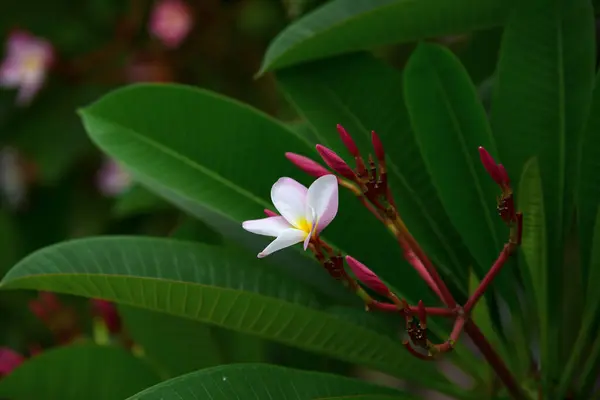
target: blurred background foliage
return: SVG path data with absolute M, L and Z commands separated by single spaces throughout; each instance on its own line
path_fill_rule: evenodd
M 44 86 L 29 106 L 20 106 L 15 103 L 16 90 L 0 89 L 0 277 L 18 260 L 35 250 L 51 244 L 77 237 L 107 234 L 137 234 L 153 236 L 172 236 L 212 243 L 222 240 L 201 222 L 190 222 L 181 212 L 144 189 L 132 183 L 93 146 L 85 132 L 76 111 L 114 88 L 134 82 L 176 82 L 210 89 L 242 101 L 290 123 L 298 119 L 278 90 L 271 74 L 255 79 L 268 45 L 289 22 L 323 4 L 327 0 L 218 0 L 186 1 L 193 22 L 191 30 L 177 48 L 167 46 L 150 32 L 150 15 L 157 2 L 150 0 L 18 0 L 3 5 L 0 15 L 0 42 L 4 43 L 15 28 L 25 30 L 52 43 L 57 57 Z M 266 361 L 301 368 L 348 373 L 350 366 L 338 361 L 194 322 L 129 307 L 118 307 L 119 318 L 124 328 L 120 341 L 134 351 L 141 352 L 150 363 L 158 367 L 162 380 L 201 368 L 232 362 Z M 0 347 L 10 348 L 25 357 L 60 344 L 60 329 L 77 329 L 83 338 L 92 338 L 101 343 L 105 336 L 98 317 L 106 317 L 86 299 L 60 296 L 62 314 L 48 323 L 49 312 L 40 312 L 37 305 L 57 302 L 29 291 L 1 291 L 0 296 Z M 500 27 L 466 35 L 429 39 L 447 46 L 457 54 L 478 88 L 484 104 L 489 104 L 490 88 L 502 32 Z M 415 45 L 410 43 L 377 48 L 374 53 L 396 67 L 403 67 Z M 168 349 L 156 341 L 171 341 Z

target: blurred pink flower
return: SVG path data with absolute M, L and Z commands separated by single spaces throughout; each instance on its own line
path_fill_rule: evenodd
M 39 320 L 47 326 L 50 331 L 54 334 L 57 343 L 64 344 L 72 342 L 80 333 L 76 312 L 71 308 L 64 305 L 54 293 L 41 291 L 38 295 L 38 298 L 30 301 L 29 306 L 31 312 L 37 316 Z
M 47 72 L 54 60 L 54 52 L 51 43 L 43 39 L 34 36 L 27 32 L 18 30 L 12 32 L 8 38 L 5 46 L 6 52 L 5 57 L 0 66 L 0 86 L 7 88 L 19 88 L 16 101 L 18 105 L 28 105 L 43 85 L 46 78 Z
M 122 325 L 120 316 L 119 315 L 116 306 L 112 303 L 108 301 L 100 299 L 92 299 L 91 302 L 94 315 L 98 316 L 103 320 L 109 332 L 113 334 L 120 333 Z
M 152 11 L 149 23 L 149 27 L 150 33 L 156 37 L 166 46 L 170 48 L 175 48 L 179 46 L 187 36 L 191 30 L 194 22 L 190 8 L 183 0 L 159 0 Z
M 122 193 L 130 187 L 132 182 L 131 177 L 127 171 L 120 167 L 120 165 L 110 158 L 106 158 L 97 175 L 97 184 L 100 192 L 106 196 L 116 196 Z
M 9 348 L 5 347 L 0 347 L 0 378 L 7 375 L 20 365 L 26 358 Z

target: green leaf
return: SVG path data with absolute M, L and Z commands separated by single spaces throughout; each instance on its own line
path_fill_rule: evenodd
M 223 238 L 220 234 L 212 229 L 208 225 L 201 221 L 190 218 L 185 218 L 177 227 L 170 236 L 173 238 L 188 241 L 192 241 L 215 245 L 219 245 L 224 243 Z
M 437 45 L 420 44 L 409 60 L 404 73 L 404 90 L 408 111 L 417 142 L 447 214 L 476 261 L 476 271 L 481 278 L 489 268 L 502 246 L 501 235 L 506 229 L 496 214 L 494 201 L 498 188 L 481 164 L 478 149 L 481 145 L 493 154 L 495 147 L 483 108 L 479 102 L 476 91 L 468 75 L 456 57 L 447 49 Z
M 412 41 L 423 38 L 456 34 L 502 25 L 507 17 L 512 1 L 490 0 L 457 0 L 450 2 L 442 0 L 381 0 L 377 1 L 365 0 L 333 0 L 291 24 L 272 41 L 264 58 L 260 73 L 303 62 L 388 44 Z
M 588 347 L 596 331 L 599 319 L 600 305 L 600 292 L 597 287 L 597 283 L 600 279 L 600 206 L 596 212 L 594 233 L 592 235 L 592 251 L 589 268 L 589 275 L 587 279 L 587 286 L 583 319 L 580 326 L 578 335 L 574 342 L 574 345 L 567 363 L 562 371 L 561 378 L 558 391 L 559 395 L 564 395 L 572 383 L 573 377 L 580 366 L 584 365 L 584 372 L 580 377 L 579 381 L 586 384 L 579 387 L 589 387 L 595 383 L 597 376 L 591 371 L 597 371 L 597 366 L 589 369 L 588 365 L 592 365 L 589 360 L 593 360 L 593 364 L 600 365 L 597 361 L 600 351 L 595 353 L 590 353 Z M 585 390 L 581 395 L 588 394 Z
M 241 221 L 262 218 L 264 209 L 272 207 L 269 197 L 272 184 L 282 176 L 293 176 L 299 172 L 284 156 L 284 152 L 307 148 L 307 143 L 279 122 L 248 106 L 214 93 L 181 85 L 141 84 L 120 89 L 107 95 L 92 105 L 80 111 L 86 129 L 94 142 L 104 151 L 124 165 L 142 184 L 182 209 L 210 225 L 232 241 L 240 243 L 258 253 L 271 239 L 245 232 L 241 227 Z M 266 263 L 275 263 L 296 279 L 311 284 L 333 297 L 347 301 L 352 296 L 328 275 L 316 262 L 309 260 L 310 254 L 303 252 L 301 246 L 295 246 L 293 250 L 282 251 L 270 256 Z M 361 221 L 350 223 L 355 216 L 345 212 L 343 206 L 332 226 L 338 225 L 355 244 L 362 233 Z
M 600 79 L 597 74 L 595 81 L 595 87 L 593 93 L 593 99 L 585 129 L 583 135 L 580 149 L 581 153 L 579 169 L 577 193 L 577 223 L 578 227 L 581 263 L 586 272 L 588 269 L 592 248 L 592 240 L 594 229 L 594 223 L 597 210 L 597 206 L 600 202 L 600 167 Z
M 545 365 L 549 356 L 549 346 L 557 346 L 551 343 L 549 337 L 549 298 L 547 256 L 547 237 L 545 212 L 542 185 L 539 166 L 536 158 L 532 158 L 525 166 L 518 189 L 518 207 L 523 213 L 523 225 L 522 242 L 520 250 L 526 268 L 522 275 L 526 293 L 530 295 L 537 311 L 537 324 L 539 332 L 542 361 Z
M 151 212 L 161 211 L 169 209 L 169 204 L 155 194 L 143 187 L 135 183 L 129 190 L 118 197 L 113 209 L 113 213 L 116 217 L 121 218 L 129 217 L 134 215 Z
M 199 392 L 213 400 L 229 400 L 234 398 L 241 400 L 269 399 L 288 400 L 313 400 L 325 397 L 373 394 L 386 394 L 402 399 L 413 399 L 413 397 L 392 389 L 349 378 L 329 374 L 309 372 L 261 364 L 242 364 L 216 367 L 208 370 L 200 371 L 178 377 L 149 388 L 127 400 L 150 400 L 154 399 L 169 400 L 176 400 L 197 399 Z
M 465 266 L 471 262 L 471 258 L 445 213 L 419 152 L 408 118 L 402 97 L 402 77 L 400 73 L 369 55 L 357 54 L 309 64 L 301 67 L 285 69 L 277 73 L 277 80 L 289 100 L 311 127 L 321 144 L 330 148 L 343 157 L 348 153 L 335 130 L 336 124 L 341 123 L 353 137 L 364 156 L 371 149 L 370 136 L 371 129 L 377 131 L 387 151 L 388 178 L 402 217 L 412 233 L 439 267 L 444 269 L 445 275 L 467 295 L 467 276 Z M 403 258 L 400 251 L 389 235 L 380 236 L 377 231 L 385 231 L 382 225 L 364 229 L 381 248 L 386 248 L 386 260 L 366 257 L 363 261 L 361 253 L 355 255 L 386 281 L 403 290 L 403 294 L 411 301 L 434 299 L 429 290 Z M 389 258 L 399 261 L 390 264 Z M 379 262 L 369 263 L 370 258 Z
M 500 157 L 509 174 L 514 177 L 522 173 L 525 163 L 533 156 L 537 157 L 544 195 L 545 227 L 547 231 L 547 291 L 554 294 L 548 298 L 550 310 L 558 308 L 558 301 L 561 297 L 564 238 L 571 225 L 575 176 L 578 160 L 578 145 L 589 106 L 594 78 L 595 50 L 594 42 L 595 34 L 594 12 L 590 0 L 554 1 L 548 2 L 520 2 L 508 20 L 502 42 L 491 113 L 493 131 L 496 137 Z M 553 312 L 548 316 L 551 336 L 545 344 L 553 343 L 552 348 L 545 349 L 549 358 L 543 361 L 544 383 L 558 378 L 560 361 L 558 354 L 562 347 L 556 345 L 560 313 Z
M 0 284 L 2 288 L 47 290 L 103 299 L 209 323 L 339 358 L 346 361 L 365 365 L 430 386 L 439 390 L 451 393 L 455 391 L 431 364 L 420 362 L 409 355 L 400 343 L 376 332 L 318 310 L 320 306 L 319 300 L 296 281 L 283 279 L 275 272 L 268 271 L 265 264 L 247 253 L 228 247 L 217 247 L 165 239 L 134 237 L 112 237 L 70 241 L 43 249 L 24 259 L 9 272 Z
M 120 348 L 109 346 L 100 346 L 92 344 L 80 344 L 64 347 L 60 347 L 48 350 L 28 360 L 0 381 L 0 396 L 13 400 L 50 399 L 79 400 L 83 399 L 96 400 L 107 400 L 122 399 L 159 382 L 158 376 L 146 363 Z
M 215 333 L 210 326 L 190 319 L 172 316 L 167 314 L 134 307 L 120 305 L 119 310 L 124 326 L 135 343 L 142 346 L 145 355 L 163 374 L 166 378 L 170 378 L 200 369 L 219 365 L 223 362 Z

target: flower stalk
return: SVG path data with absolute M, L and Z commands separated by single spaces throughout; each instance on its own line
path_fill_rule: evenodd
M 510 393 L 514 399 L 525 399 L 522 390 L 504 363 L 471 318 L 471 312 L 521 243 L 522 231 L 522 214 L 516 211 L 510 180 L 505 168 L 496 162 L 486 150 L 480 147 L 479 152 L 483 166 L 502 192 L 497 199 L 497 212 L 509 229 L 508 241 L 478 287 L 463 306 L 459 305 L 435 267 L 403 221 L 388 183 L 385 151 L 381 140 L 375 131 L 371 132 L 371 141 L 375 156 L 369 154 L 365 161 L 351 135 L 339 124 L 337 128 L 341 140 L 354 159 L 355 168 L 350 167 L 343 158 L 332 150 L 319 144 L 315 146 L 323 161 L 333 172 L 316 162 L 304 156 L 292 153 L 285 153 L 288 159 L 306 173 L 319 179 L 308 189 L 289 178 L 283 178 L 274 185 L 271 197 L 280 214 L 265 209 L 268 219 L 244 222 L 244 229 L 255 233 L 278 237 L 258 257 L 292 244 L 304 241 L 304 248 L 310 250 L 317 260 L 332 277 L 341 282 L 363 300 L 366 309 L 400 314 L 404 317 L 407 338 L 402 342 L 412 356 L 422 360 L 433 360 L 442 354 L 452 351 L 463 331 L 471 338 Z M 350 255 L 343 256 L 324 241 L 320 233 L 331 221 L 337 212 L 337 185 L 350 190 L 358 199 L 360 203 L 390 230 L 402 249 L 404 257 L 442 302 L 445 307 L 427 307 L 422 300 L 415 307 L 399 296 L 363 263 Z M 453 319 L 454 323 L 447 340 L 441 343 L 433 343 L 428 338 L 428 317 L 441 317 Z M 389 300 L 380 301 L 373 298 L 367 289 Z M 346 272 L 346 263 L 352 274 Z

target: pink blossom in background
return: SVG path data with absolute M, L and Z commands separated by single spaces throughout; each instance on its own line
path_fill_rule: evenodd
M 20 365 L 26 358 L 9 348 L 4 347 L 0 347 L 0 378 L 7 375 Z
M 190 7 L 184 1 L 180 0 L 159 0 L 152 11 L 150 18 L 149 25 L 150 33 L 161 41 L 166 47 L 175 48 L 179 46 L 191 31 L 194 23 Z
M 77 315 L 74 309 L 63 304 L 55 293 L 40 291 L 37 299 L 34 299 L 29 302 L 29 308 L 32 313 L 54 334 L 56 342 L 60 344 L 65 344 L 71 342 L 80 335 L 80 330 Z
M 122 193 L 130 187 L 132 183 L 131 177 L 128 172 L 122 168 L 113 160 L 109 158 L 106 158 L 97 175 L 97 184 L 101 193 L 106 196 L 116 196 Z
M 36 37 L 25 31 L 18 30 L 11 33 L 8 38 L 5 47 L 5 56 L 0 67 L 0 86 L 13 89 L 17 87 L 18 91 L 16 102 L 20 105 L 25 105 L 29 104 L 35 95 L 44 84 L 48 70 L 54 60 L 54 53 L 52 45 L 46 40 Z
M 94 315 L 98 316 L 102 319 L 110 333 L 115 334 L 120 332 L 122 326 L 121 319 L 118 313 L 116 306 L 112 303 L 108 301 L 99 299 L 92 299 L 91 302 Z

